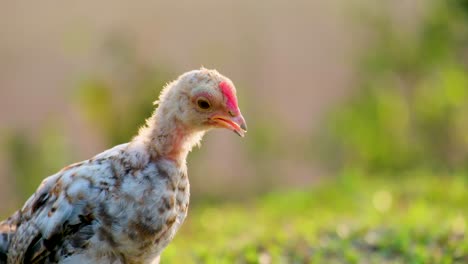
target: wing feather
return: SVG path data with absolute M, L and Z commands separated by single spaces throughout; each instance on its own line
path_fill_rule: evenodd
M 98 161 L 89 161 L 66 168 L 59 173 L 46 179 L 41 186 L 25 205 L 22 210 L 23 215 L 22 220 L 11 243 L 8 255 L 8 259 L 15 263 L 42 263 L 55 262 L 65 255 L 72 254 L 81 247 L 86 246 L 88 240 L 93 234 L 92 226 L 94 219 L 94 204 L 100 204 L 97 200 L 102 189 L 95 183 L 111 174 L 110 169 L 102 159 Z
M 126 148 L 127 144 L 122 144 L 106 151 L 89 160 L 67 166 L 59 172 L 45 179 L 34 194 L 30 197 L 21 210 L 8 219 L 0 223 L 0 264 L 7 263 L 47 263 L 56 262 L 85 248 L 88 244 L 90 239 L 95 233 L 96 222 L 94 213 L 95 205 L 101 204 L 105 196 L 100 194 L 105 191 L 118 180 L 113 163 L 112 158 L 119 155 Z

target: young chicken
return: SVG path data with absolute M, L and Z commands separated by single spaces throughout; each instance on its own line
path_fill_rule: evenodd
M 187 175 L 186 158 L 191 149 L 200 142 L 205 132 L 213 128 L 228 128 L 243 137 L 247 129 L 245 121 L 238 107 L 235 87 L 230 80 L 216 71 L 203 68 L 185 73 L 164 88 L 157 103 L 158 107 L 135 138 L 128 143 L 116 146 L 88 160 L 68 166 L 56 174 L 46 178 L 21 209 L 0 224 L 0 263 L 150 263 L 157 260 L 162 251 L 173 238 L 186 216 L 189 203 L 189 183 Z

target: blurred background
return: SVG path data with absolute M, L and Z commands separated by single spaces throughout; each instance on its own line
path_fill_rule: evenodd
M 295 215 L 301 224 L 311 220 L 305 211 L 321 202 L 311 202 L 316 192 L 325 192 L 322 203 L 331 208 L 339 203 L 337 211 L 348 206 L 339 201 L 350 199 L 338 190 L 353 188 L 350 195 L 369 192 L 369 197 L 355 200 L 356 205 L 368 202 L 379 217 L 373 223 L 378 226 L 390 204 L 402 204 L 402 214 L 406 216 L 412 191 L 426 185 L 437 189 L 438 196 L 429 191 L 428 207 L 415 212 L 416 217 L 431 218 L 431 203 L 447 207 L 450 230 L 465 233 L 468 150 L 468 1 L 444 0 L 382 1 L 360 0 L 300 1 L 112 1 L 108 0 L 64 2 L 47 0 L 42 2 L 20 1 L 5 1 L 0 11 L 0 216 L 6 216 L 23 204 L 43 179 L 70 163 L 86 159 L 106 149 L 129 140 L 153 110 L 152 104 L 165 84 L 184 72 L 201 67 L 214 68 L 232 79 L 237 87 L 241 109 L 249 127 L 247 137 L 242 139 L 226 131 L 213 131 L 205 137 L 202 148 L 193 150 L 188 162 L 192 189 L 192 206 L 201 220 L 214 214 L 217 204 L 230 203 L 248 205 L 252 211 L 264 206 L 279 214 L 290 200 L 301 204 Z M 266 263 L 274 254 L 255 244 L 244 259 Z M 292 247 L 301 263 L 311 260 L 307 249 Z M 390 190 L 403 182 L 411 194 L 401 193 L 401 201 Z M 338 226 L 338 235 L 348 232 L 349 220 Z M 192 235 L 196 226 L 189 217 L 186 232 Z M 180 255 L 169 247 L 168 258 Z M 444 197 L 444 185 L 454 197 Z M 254 206 L 266 194 L 268 202 Z M 300 239 L 317 239 L 315 232 Z M 457 254 L 467 258 L 467 247 Z M 205 261 L 201 248 L 195 255 Z M 321 229 L 305 225 L 304 230 Z M 347 255 L 343 263 L 353 263 Z M 239 242 L 242 253 L 247 246 Z

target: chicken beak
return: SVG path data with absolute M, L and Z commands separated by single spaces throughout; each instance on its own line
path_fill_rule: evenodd
M 241 114 L 239 114 L 239 115 L 231 119 L 236 125 L 237 123 L 238 128 L 234 129 L 233 131 L 238 135 L 241 137 L 244 137 L 246 132 L 247 132 L 247 126 L 245 120 Z
M 241 137 L 244 137 L 246 132 L 247 132 L 247 126 L 245 120 L 241 114 L 239 113 L 238 115 L 234 116 L 227 117 L 223 115 L 217 115 L 212 118 L 219 126 L 231 130 Z

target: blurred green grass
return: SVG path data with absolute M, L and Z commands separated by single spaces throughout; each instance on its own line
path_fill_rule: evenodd
M 376 177 L 364 176 L 357 172 L 350 172 L 321 183 L 315 187 L 297 191 L 283 191 L 267 195 L 247 204 L 234 203 L 211 205 L 192 205 L 188 218 L 175 239 L 163 253 L 161 262 L 168 263 L 468 263 L 468 240 L 466 236 L 466 222 L 468 215 L 468 181 L 466 175 L 461 174 L 442 177 L 423 171 L 415 171 L 410 173 L 400 181 L 393 181 L 386 177 Z

